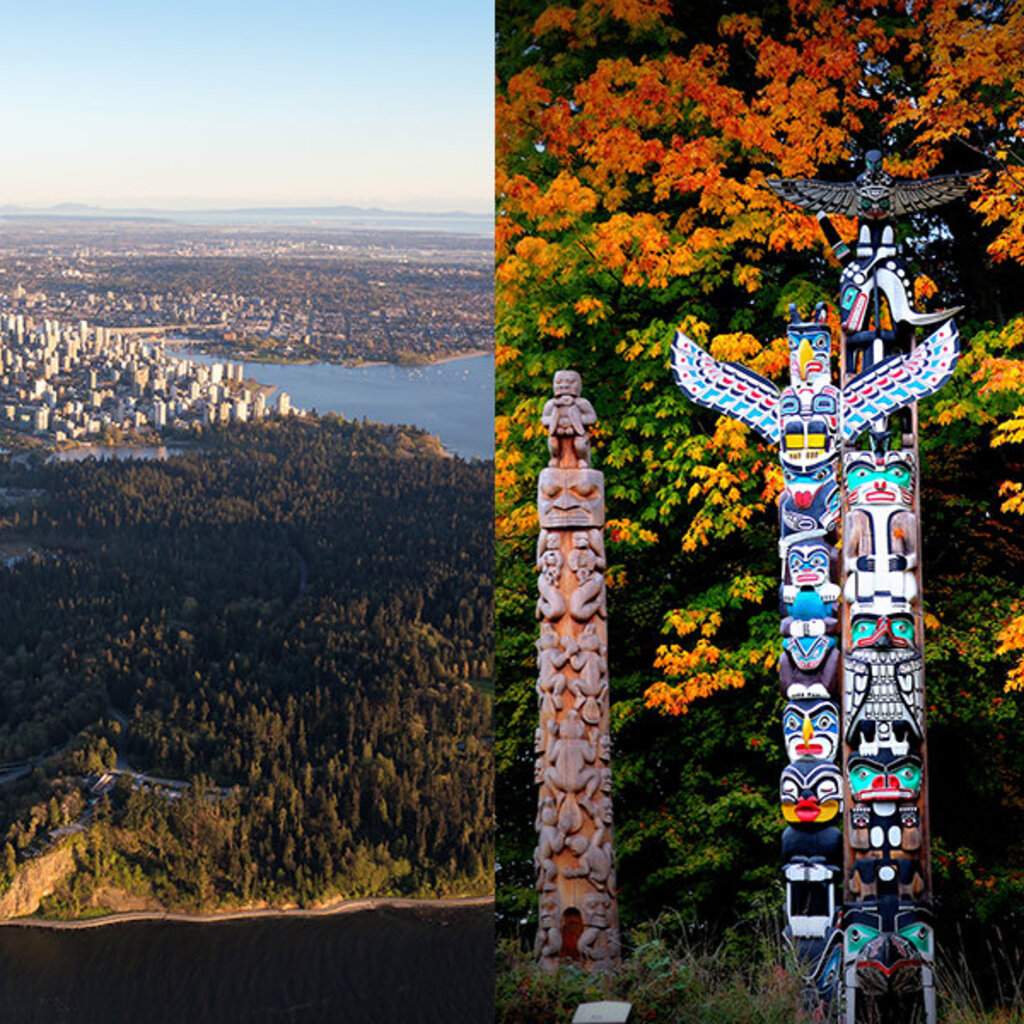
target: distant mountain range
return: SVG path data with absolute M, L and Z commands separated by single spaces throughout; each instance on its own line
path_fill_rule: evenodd
M 343 223 L 352 226 L 364 224 L 368 227 L 391 227 L 396 229 L 452 231 L 459 233 L 491 233 L 493 216 L 487 213 L 388 210 L 347 205 L 290 207 L 285 206 L 184 210 L 172 210 L 148 208 L 108 208 L 78 203 L 61 203 L 45 207 L 32 207 L 13 204 L 0 205 L 0 218 L 15 219 L 70 219 L 117 220 L 209 224 L 293 224 L 298 221 L 305 222 Z

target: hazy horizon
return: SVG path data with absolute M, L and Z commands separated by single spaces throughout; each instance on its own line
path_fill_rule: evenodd
M 346 200 L 304 201 L 289 200 L 254 202 L 227 199 L 217 200 L 166 198 L 143 198 L 135 200 L 92 202 L 86 200 L 68 199 L 42 203 L 8 201 L 0 196 L 0 209 L 21 209 L 41 212 L 64 209 L 85 209 L 115 212 L 126 211 L 146 211 L 175 213 L 202 212 L 228 212 L 238 210 L 291 210 L 346 208 L 399 214 L 403 213 L 448 216 L 466 215 L 472 217 L 493 215 L 493 203 L 474 208 L 468 203 L 461 206 L 434 200 L 424 200 L 417 206 L 415 200 L 400 201 L 358 202 Z

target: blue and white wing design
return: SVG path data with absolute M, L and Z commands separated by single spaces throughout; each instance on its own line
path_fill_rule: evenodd
M 686 396 L 695 403 L 736 419 L 753 429 L 770 443 L 778 444 L 780 435 L 778 414 L 780 390 L 767 379 L 739 364 L 715 360 L 681 332 L 677 332 L 672 348 L 672 370 L 677 384 Z
M 959 354 L 959 333 L 950 319 L 910 354 L 891 356 L 850 381 L 842 390 L 842 436 L 845 443 L 852 443 L 873 422 L 938 391 L 952 376 Z

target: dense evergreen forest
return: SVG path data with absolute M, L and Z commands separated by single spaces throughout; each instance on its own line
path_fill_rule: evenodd
M 446 893 L 490 888 L 492 810 L 490 716 L 492 630 L 492 465 L 442 457 L 432 439 L 414 430 L 326 418 L 206 430 L 191 453 L 164 461 L 46 462 L 18 457 L 0 467 L 0 544 L 30 545 L 31 553 L 0 573 L 0 762 L 28 762 L 31 774 L 0 787 L 1 878 L 5 887 L 20 864 L 52 843 L 52 830 L 84 823 L 77 872 L 50 901 L 56 912 L 78 913 L 111 885 L 174 907 L 205 907 L 262 900 L 310 902 L 334 895 Z M 177 788 L 143 784 L 127 773 L 90 807 L 82 779 L 116 763 L 121 769 L 190 784 Z

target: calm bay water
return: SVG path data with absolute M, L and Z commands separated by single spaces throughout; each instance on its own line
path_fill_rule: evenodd
M 417 425 L 438 436 L 447 450 L 463 457 L 494 458 L 494 359 L 489 354 L 458 359 L 426 367 L 398 367 L 391 364 L 349 367 L 326 363 L 294 364 L 243 362 L 245 377 L 263 384 L 277 386 L 289 394 L 292 405 L 307 410 L 316 409 L 318 413 L 336 412 L 351 420 L 365 418 L 379 422 Z M 207 363 L 230 361 L 224 357 L 202 355 L 201 349 L 179 344 L 167 344 L 168 354 Z
M 214 923 L 138 922 L 78 930 L 0 927 L 0 1020 L 8 1024 L 244 1024 L 485 1024 L 493 1020 L 493 919 L 491 906 L 412 909 L 379 909 L 313 918 L 244 919 Z

